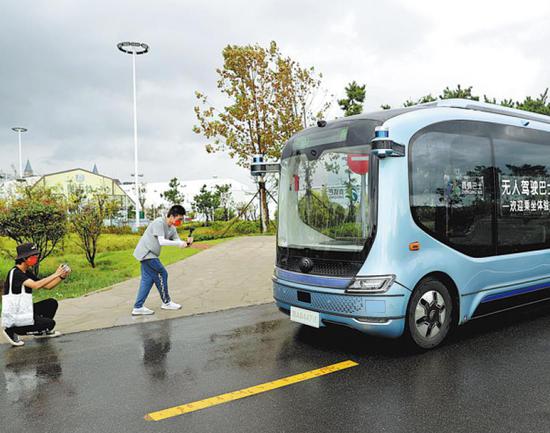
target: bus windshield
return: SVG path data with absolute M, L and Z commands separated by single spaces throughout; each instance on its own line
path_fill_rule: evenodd
M 278 246 L 288 248 L 358 252 L 362 250 L 372 230 L 372 223 L 369 210 L 369 158 L 370 146 L 363 146 L 324 148 L 318 157 L 314 152 L 299 153 L 281 160 L 279 207 Z

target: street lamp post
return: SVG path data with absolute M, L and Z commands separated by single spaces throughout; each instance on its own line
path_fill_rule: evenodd
M 121 52 L 132 55 L 133 86 L 133 104 L 134 126 L 134 173 L 138 173 L 138 153 L 137 130 L 137 115 L 136 92 L 136 83 L 135 60 L 136 56 L 139 55 L 145 54 L 149 51 L 149 47 L 147 44 L 138 42 L 121 42 L 116 45 Z M 138 176 L 135 176 L 135 231 L 137 231 L 139 227 L 139 222 L 140 218 L 139 213 L 139 191 Z
M 23 176 L 23 170 L 22 153 L 21 134 L 28 131 L 26 130 L 28 129 L 21 127 L 13 127 L 12 130 L 18 133 L 18 139 L 19 159 L 19 176 L 22 180 Z

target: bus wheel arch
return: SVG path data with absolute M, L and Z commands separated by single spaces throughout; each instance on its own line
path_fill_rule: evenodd
M 460 314 L 460 303 L 458 289 L 452 278 L 448 274 L 441 272 L 432 272 L 422 277 L 415 286 L 408 302 L 406 312 L 405 327 L 406 335 L 412 344 L 423 349 L 431 349 L 442 343 L 459 322 Z M 447 314 L 450 308 L 451 314 Z

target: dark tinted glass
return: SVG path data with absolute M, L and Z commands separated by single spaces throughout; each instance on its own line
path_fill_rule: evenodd
M 371 144 L 370 143 L 374 137 L 374 128 L 382 123 L 374 120 L 360 119 L 355 120 L 340 120 L 330 123 L 324 127 L 311 127 L 296 134 L 286 143 L 282 153 L 282 159 L 297 155 L 305 155 L 308 159 L 313 160 L 319 157 L 324 150 L 331 149 L 333 150 L 339 147 L 347 147 Z
M 412 141 L 410 153 L 411 199 L 411 208 L 413 216 L 418 225 L 434 237 L 460 251 L 472 256 L 481 257 L 495 254 L 492 224 L 493 219 L 494 173 L 492 166 L 491 141 L 487 130 L 482 124 L 470 122 L 457 121 L 437 124 L 420 131 Z
M 502 254 L 546 248 L 550 248 L 550 133 L 535 131 L 517 127 L 501 127 L 494 133 L 495 162 L 497 170 L 499 190 L 499 199 L 497 203 L 498 252 Z

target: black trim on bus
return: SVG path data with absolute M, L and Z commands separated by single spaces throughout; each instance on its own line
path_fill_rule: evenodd
M 417 106 L 395 109 L 384 110 L 370 113 L 365 113 L 354 116 L 346 117 L 327 122 L 325 126 L 321 127 L 323 130 L 329 130 L 335 128 L 341 128 L 350 125 L 349 134 L 345 142 L 328 144 L 306 149 L 309 151 L 313 149 L 318 157 L 325 148 L 349 147 L 369 144 L 374 137 L 374 129 L 390 119 L 409 112 L 432 108 L 427 106 L 417 105 Z M 291 156 L 306 152 L 302 149 L 297 149 L 295 145 L 296 141 L 318 131 L 321 128 L 318 126 L 304 129 L 291 137 L 285 144 L 282 150 L 281 159 L 285 159 Z
M 475 319 L 510 310 L 546 301 L 550 301 L 550 287 L 543 289 L 492 301 L 480 303 L 472 315 L 472 319 Z

